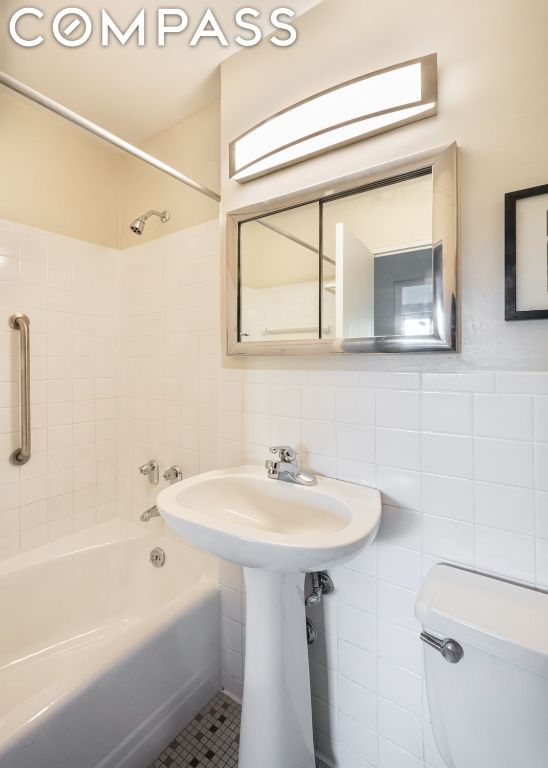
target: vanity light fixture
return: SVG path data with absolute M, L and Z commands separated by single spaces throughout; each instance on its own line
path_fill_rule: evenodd
M 230 178 L 243 183 L 312 157 L 398 127 L 435 115 L 437 110 L 437 54 L 431 54 L 374 72 L 333 87 L 277 113 L 245 133 L 230 144 Z

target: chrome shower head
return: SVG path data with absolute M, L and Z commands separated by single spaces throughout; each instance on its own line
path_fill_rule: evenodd
M 159 217 L 162 223 L 168 222 L 170 218 L 170 214 L 169 211 L 165 210 L 161 212 L 155 210 L 151 210 L 136 219 L 130 224 L 130 228 L 135 235 L 142 235 L 145 227 L 146 222 L 150 216 L 155 216 Z
M 142 218 L 137 218 L 139 219 L 134 220 L 130 226 L 130 228 L 134 234 L 138 235 L 142 235 L 142 234 L 144 230 L 145 223 Z

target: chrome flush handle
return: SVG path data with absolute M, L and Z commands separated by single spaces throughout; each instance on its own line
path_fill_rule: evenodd
M 450 638 L 442 639 L 436 637 L 424 631 L 420 634 L 420 639 L 426 644 L 438 651 L 446 661 L 453 664 L 457 663 L 462 659 L 464 652 L 461 645 L 456 641 Z

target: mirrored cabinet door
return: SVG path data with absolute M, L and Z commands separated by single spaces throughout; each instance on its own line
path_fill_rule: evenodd
M 230 354 L 302 354 L 336 352 L 389 352 L 448 351 L 457 349 L 457 221 L 456 148 L 454 144 L 414 163 L 392 167 L 390 175 L 374 174 L 357 177 L 335 184 L 228 214 L 227 289 L 227 347 Z
M 330 337 L 344 339 L 370 337 L 431 335 L 433 330 L 432 240 L 432 175 L 429 169 L 402 180 L 391 180 L 371 189 L 342 195 L 322 203 L 322 240 L 323 244 L 322 299 L 323 326 Z
M 272 341 L 308 340 L 319 339 L 319 283 L 320 275 L 319 252 L 320 229 L 319 224 L 319 204 L 315 202 L 241 223 L 239 231 L 239 270 L 240 292 L 239 333 L 241 343 Z

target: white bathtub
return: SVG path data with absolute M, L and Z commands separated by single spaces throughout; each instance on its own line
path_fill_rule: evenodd
M 211 558 L 162 535 L 159 521 L 142 524 L 114 520 L 12 559 L 0 565 L 0 768 L 145 768 L 220 687 L 220 639 L 218 594 L 215 563 Z M 153 568 L 148 556 L 153 546 L 161 546 L 167 555 L 164 567 Z

